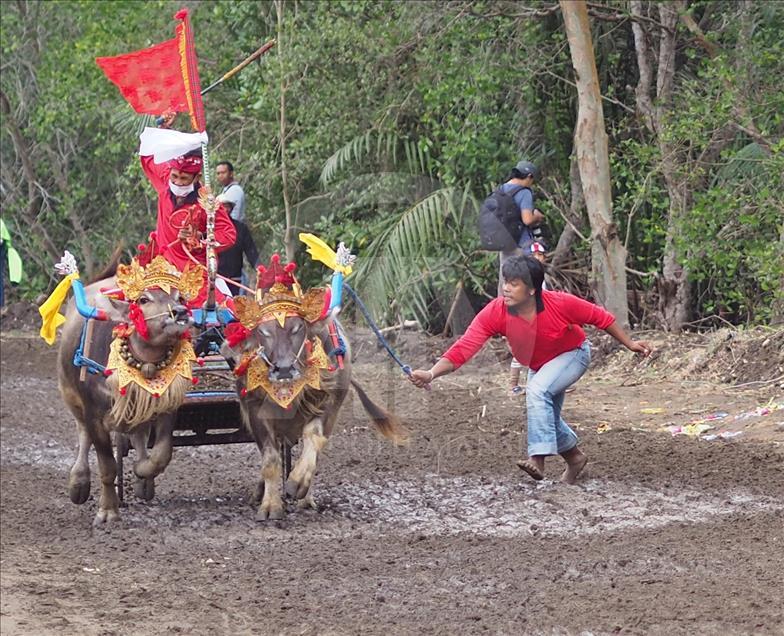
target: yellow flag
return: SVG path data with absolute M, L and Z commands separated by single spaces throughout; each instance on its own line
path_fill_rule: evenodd
M 334 271 L 340 272 L 347 276 L 353 271 L 351 265 L 345 266 L 337 264 L 337 255 L 321 238 L 309 233 L 299 233 L 299 239 L 308 246 L 307 251 L 314 260 L 321 262 Z
M 61 324 L 65 322 L 65 317 L 59 311 L 68 294 L 73 280 L 79 278 L 78 272 L 66 276 L 58 285 L 49 297 L 39 308 L 39 312 L 42 318 L 42 326 L 40 332 L 40 336 L 50 345 L 54 344 L 56 337 L 56 330 Z

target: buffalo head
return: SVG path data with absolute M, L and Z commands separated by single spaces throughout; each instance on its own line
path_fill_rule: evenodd
M 257 356 L 264 362 L 268 369 L 268 376 L 271 382 L 291 382 L 300 379 L 304 372 L 308 353 L 306 349 L 306 340 L 309 335 L 309 329 L 305 320 L 298 316 L 287 316 L 282 326 L 276 319 L 261 322 L 253 331 L 249 339 L 253 344 Z
M 134 325 L 138 334 L 145 342 L 148 347 L 155 348 L 168 346 L 182 337 L 190 328 L 193 322 L 188 309 L 183 303 L 180 292 L 174 287 L 169 293 L 160 288 L 146 288 L 134 302 L 130 302 L 122 300 L 110 299 L 114 310 L 112 318 L 122 322 L 127 322 Z

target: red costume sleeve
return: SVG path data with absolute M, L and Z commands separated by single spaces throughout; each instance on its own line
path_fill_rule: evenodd
M 170 167 L 165 164 L 158 164 L 154 163 L 153 156 L 141 156 L 140 159 L 142 167 L 148 179 L 158 193 L 164 192 L 168 190 Z
M 497 299 L 484 307 L 473 320 L 466 331 L 447 351 L 442 357 L 448 359 L 454 366 L 455 371 L 478 352 L 489 338 L 502 333 L 497 319 L 498 311 L 498 300 L 503 303 L 503 299 Z
M 573 295 L 561 292 L 550 292 L 556 294 L 560 297 L 562 310 L 569 321 L 578 325 L 592 325 L 603 330 L 610 326 L 615 320 L 614 316 L 603 308 L 595 304 Z
M 220 253 L 233 246 L 236 240 L 236 230 L 224 206 L 220 205 L 216 211 L 215 220 L 215 239 L 219 244 L 215 249 L 216 253 Z

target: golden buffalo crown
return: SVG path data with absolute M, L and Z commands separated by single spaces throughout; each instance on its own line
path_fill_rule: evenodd
M 260 323 L 274 319 L 283 327 L 287 316 L 300 317 L 311 323 L 323 318 L 326 314 L 329 304 L 329 289 L 321 288 L 311 289 L 304 293 L 294 274 L 297 266 L 294 262 L 282 265 L 278 254 L 273 254 L 267 266 L 259 265 L 257 269 L 258 279 L 255 299 L 245 296 L 234 298 L 235 312 L 244 328 L 255 329 Z
M 129 265 L 118 265 L 116 277 L 118 286 L 122 291 L 127 300 L 134 301 L 147 289 L 156 287 L 160 288 L 167 293 L 171 293 L 172 288 L 177 289 L 186 301 L 197 297 L 202 287 L 204 278 L 200 268 L 189 265 L 181 272 L 176 267 L 161 256 L 156 256 L 148 265 L 142 266 L 135 257 Z

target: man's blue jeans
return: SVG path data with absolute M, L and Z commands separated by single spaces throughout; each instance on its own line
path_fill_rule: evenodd
M 578 438 L 561 417 L 565 391 L 585 373 L 590 363 L 590 347 L 587 339 L 579 348 L 563 353 L 544 365 L 537 371 L 529 370 L 526 391 L 527 415 L 528 429 L 527 434 L 528 456 L 561 454 L 577 446 Z

